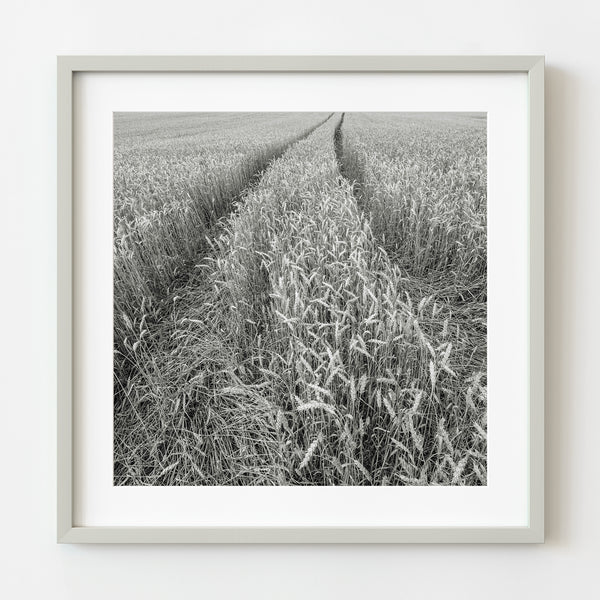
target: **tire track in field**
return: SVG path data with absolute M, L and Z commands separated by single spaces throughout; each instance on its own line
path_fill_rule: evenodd
M 230 211 L 222 215 L 212 227 L 204 239 L 200 241 L 199 248 L 195 258 L 189 262 L 169 288 L 169 292 L 164 299 L 158 315 L 154 322 L 154 327 L 157 333 L 161 330 L 164 323 L 169 327 L 176 309 L 175 304 L 179 302 L 195 302 L 194 297 L 201 298 L 207 293 L 210 286 L 208 279 L 208 271 L 206 267 L 216 255 L 216 249 L 213 243 L 222 232 L 227 219 L 235 209 L 237 203 L 242 203 L 247 196 L 258 187 L 271 165 L 298 144 L 310 136 L 313 132 L 327 124 L 331 119 L 335 118 L 336 113 L 332 112 L 326 118 L 309 129 L 305 134 L 286 144 L 284 148 L 271 157 L 263 166 L 254 173 L 247 186 L 230 201 Z M 341 126 L 344 115 L 336 128 L 336 133 Z M 159 337 L 163 336 L 159 333 Z
M 212 243 L 222 231 L 224 222 L 234 209 L 237 203 L 242 201 L 251 191 L 257 187 L 272 163 L 280 158 L 294 146 L 308 137 L 316 130 L 324 125 L 336 114 L 331 112 L 327 117 L 308 129 L 305 133 L 287 143 L 278 151 L 272 154 L 252 175 L 243 189 L 235 195 L 226 203 L 229 209 L 218 216 L 216 220 L 209 229 L 208 234 L 198 240 L 198 248 L 195 257 L 184 264 L 169 285 L 164 296 L 159 302 L 153 314 L 146 319 L 145 326 L 150 333 L 148 336 L 150 344 L 160 342 L 171 328 L 176 303 L 184 298 L 189 301 L 190 297 L 195 295 L 201 298 L 206 292 L 208 287 L 207 270 L 203 267 L 216 254 Z M 115 407 L 120 406 L 124 398 L 129 381 L 135 377 L 135 363 L 128 361 L 120 368 L 114 370 L 113 389 Z
M 460 319 L 460 330 L 467 332 L 474 339 L 483 338 L 479 345 L 487 348 L 487 332 L 481 306 L 474 294 L 462 289 L 453 281 L 446 280 L 438 272 L 432 271 L 427 274 L 419 275 L 414 273 L 407 262 L 399 255 L 386 251 L 392 263 L 400 265 L 404 273 L 407 291 L 416 307 L 423 298 L 430 297 L 444 305 L 461 307 L 454 314 L 455 319 Z M 340 174 L 349 184 L 358 209 L 370 220 L 370 210 L 366 205 L 366 201 L 361 183 L 350 177 L 344 157 L 343 143 L 344 139 L 343 127 L 345 112 L 342 116 L 334 132 L 334 148 Z M 382 240 L 373 234 L 377 244 L 383 249 L 384 244 Z M 486 367 L 482 364 L 477 366 L 477 370 L 482 370 Z
M 345 117 L 345 112 L 343 112 L 340 121 L 336 127 L 334 134 L 334 151 L 340 174 L 349 184 L 353 195 L 359 209 L 363 210 L 364 206 L 360 192 L 359 182 L 350 178 L 348 169 L 346 167 L 344 156 L 343 144 L 344 134 L 342 129 Z
M 235 200 L 240 200 L 248 194 L 259 185 L 262 178 L 265 173 L 270 167 L 272 163 L 280 158 L 294 146 L 308 137 L 316 130 L 326 124 L 336 113 L 332 113 L 322 121 L 308 130 L 307 133 L 287 144 L 282 150 L 278 152 L 267 161 L 267 163 L 254 173 L 249 183 Z
M 346 178 L 344 166 L 343 155 L 343 135 L 342 128 L 345 116 L 345 112 L 342 113 L 340 120 L 334 131 L 334 148 L 335 154 L 339 169 L 341 174 Z
M 296 138 L 284 145 L 282 149 L 275 153 L 255 171 L 248 181 L 247 185 L 228 202 L 229 210 L 220 215 L 211 228 L 206 238 L 199 241 L 199 247 L 195 258 L 188 262 L 170 286 L 167 298 L 171 298 L 176 295 L 178 290 L 187 286 L 194 277 L 197 263 L 212 255 L 213 251 L 211 241 L 215 239 L 222 230 L 223 221 L 232 213 L 237 203 L 241 201 L 259 185 L 261 180 L 272 164 L 297 144 L 312 134 L 315 130 L 324 125 L 336 114 L 332 113 L 324 119 L 309 129 L 301 136 Z

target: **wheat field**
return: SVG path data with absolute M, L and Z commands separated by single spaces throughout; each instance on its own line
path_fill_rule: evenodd
M 155 114 L 116 113 L 115 118 L 114 199 L 114 485 L 443 485 L 476 486 L 487 485 L 487 144 L 485 115 L 461 113 L 177 113 Z

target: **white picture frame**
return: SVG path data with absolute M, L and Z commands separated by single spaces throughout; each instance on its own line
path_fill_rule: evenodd
M 60 56 L 58 60 L 58 468 L 57 481 L 58 501 L 57 540 L 62 543 L 499 543 L 542 543 L 544 538 L 544 176 L 544 58 L 539 56 Z M 77 200 L 74 196 L 74 107 L 73 80 L 77 74 L 88 72 L 200 73 L 205 72 L 292 73 L 296 72 L 405 73 L 524 73 L 527 77 L 528 142 L 528 260 L 529 284 L 528 331 L 524 332 L 529 342 L 529 386 L 527 414 L 528 438 L 528 526 L 457 527 L 451 524 L 413 527 L 383 526 L 280 526 L 129 526 L 77 526 L 74 519 L 74 496 L 76 485 L 73 466 L 74 438 L 74 379 L 80 376 L 73 367 L 74 311 L 74 293 L 73 258 L 74 254 L 73 213 Z

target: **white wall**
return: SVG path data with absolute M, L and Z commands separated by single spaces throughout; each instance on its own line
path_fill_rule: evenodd
M 6 598 L 162 598 L 183 595 L 241 598 L 359 597 L 412 593 L 423 598 L 555 598 L 595 594 L 600 520 L 598 429 L 600 410 L 596 377 L 599 333 L 598 312 L 598 146 L 600 122 L 599 12 L 594 3 L 584 0 L 498 0 L 488 3 L 469 1 L 306 0 L 288 5 L 276 0 L 202 2 L 178 0 L 29 1 L 3 3 L 0 24 L 0 72 L 4 75 L 0 103 L 0 172 L 2 195 L 2 343 L 0 347 L 2 414 L 0 471 L 2 528 L 0 584 Z M 55 351 L 55 55 L 60 53 L 271 54 L 299 53 L 326 54 L 545 53 L 547 64 L 547 542 L 544 546 L 266 547 L 96 547 L 57 546 L 54 541 Z

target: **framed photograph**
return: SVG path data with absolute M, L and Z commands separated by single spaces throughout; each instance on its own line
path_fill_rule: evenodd
M 259 543 L 543 542 L 544 190 L 544 58 L 537 56 L 63 56 L 58 58 L 58 542 Z

